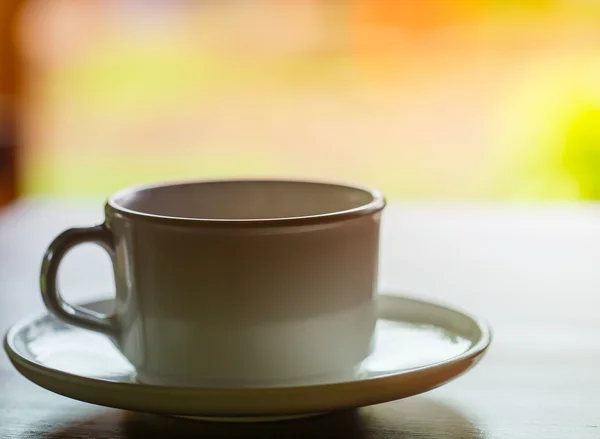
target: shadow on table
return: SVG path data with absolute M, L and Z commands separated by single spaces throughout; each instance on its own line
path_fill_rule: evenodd
M 250 423 L 230 424 L 193 421 L 155 415 L 113 411 L 77 422 L 52 431 L 47 431 L 42 439 L 77 438 L 81 437 L 142 439 L 161 438 L 183 439 L 188 438 L 262 438 L 271 437 L 300 438 L 327 438 L 338 437 L 348 439 L 391 437 L 430 439 L 438 438 L 451 439 L 478 439 L 483 436 L 482 432 L 459 411 L 432 399 L 418 397 L 410 399 L 368 408 L 340 412 L 299 420 L 268 423 Z

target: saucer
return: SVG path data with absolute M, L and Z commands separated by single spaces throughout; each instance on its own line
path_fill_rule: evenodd
M 136 383 L 134 369 L 107 338 L 99 334 L 68 325 L 48 314 L 27 319 L 13 326 L 5 336 L 5 348 L 12 363 L 19 372 L 33 382 L 53 392 L 75 399 L 99 405 L 135 411 L 148 412 L 199 419 L 230 422 L 267 421 L 289 419 L 381 403 L 416 395 L 443 385 L 468 370 L 481 359 L 491 340 L 490 327 L 462 312 L 440 305 L 412 298 L 381 294 L 378 301 L 379 312 L 373 353 L 364 362 L 354 378 L 346 381 L 283 387 L 252 387 L 228 388 L 174 387 Z M 110 310 L 113 301 L 105 300 L 81 305 L 99 312 Z

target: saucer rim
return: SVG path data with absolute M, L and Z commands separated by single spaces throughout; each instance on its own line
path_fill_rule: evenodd
M 460 315 L 479 331 L 477 339 L 462 353 L 447 359 L 421 366 L 393 371 L 374 376 L 358 377 L 350 381 L 288 386 L 258 387 L 182 387 L 130 382 L 119 382 L 84 376 L 51 368 L 21 355 L 15 345 L 15 336 L 24 328 L 36 321 L 48 316 L 46 311 L 20 320 L 9 328 L 4 337 L 4 348 L 13 366 L 27 379 L 48 390 L 74 399 L 117 408 L 139 410 L 126 402 L 110 404 L 103 402 L 94 402 L 95 397 L 83 399 L 73 396 L 73 392 L 61 392 L 59 387 L 40 382 L 40 376 L 44 376 L 53 381 L 74 386 L 80 385 L 88 389 L 119 393 L 135 390 L 137 395 L 158 396 L 168 392 L 170 397 L 188 401 L 188 406 L 180 406 L 177 411 L 160 409 L 151 401 L 143 411 L 168 414 L 218 416 L 244 416 L 297 414 L 336 410 L 369 405 L 399 399 L 428 391 L 445 384 L 461 375 L 479 362 L 492 342 L 492 330 L 487 322 L 455 307 L 443 305 L 439 302 L 404 294 L 386 292 L 378 294 L 378 299 L 409 302 L 417 305 L 437 308 L 442 311 Z M 247 403 L 267 395 L 310 399 L 313 394 L 331 394 L 331 392 L 347 395 L 345 403 L 331 401 L 329 409 L 327 401 L 318 406 L 302 407 L 302 403 L 292 410 L 282 406 L 273 405 L 267 413 L 261 409 L 255 410 Z M 413 393 L 394 389 L 395 385 L 409 384 L 408 379 L 427 381 L 427 375 L 435 376 L 445 371 L 455 371 L 446 379 L 438 380 L 430 386 L 425 385 Z M 223 407 L 213 410 L 206 410 L 206 403 L 188 400 L 201 397 L 209 400 L 216 398 L 235 403 L 244 410 Z M 379 388 L 375 395 L 367 395 L 364 390 Z M 358 403 L 351 395 L 355 392 L 360 395 Z M 101 300 L 88 301 L 81 305 L 96 303 Z M 398 317 L 397 321 L 409 321 Z

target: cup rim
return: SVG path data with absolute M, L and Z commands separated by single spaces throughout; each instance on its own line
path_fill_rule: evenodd
M 315 225 L 348 220 L 373 214 L 383 210 L 387 202 L 382 192 L 377 189 L 367 186 L 326 180 L 306 179 L 271 178 L 225 178 L 221 179 L 196 179 L 176 180 L 130 186 L 113 193 L 107 200 L 105 206 L 107 222 L 116 214 L 132 219 L 141 220 L 168 225 L 185 226 L 252 227 L 296 226 Z M 370 195 L 371 199 L 368 203 L 349 209 L 335 211 L 319 214 L 274 218 L 245 218 L 241 219 L 217 218 L 196 218 L 164 215 L 142 212 L 119 205 L 116 199 L 141 191 L 170 186 L 180 186 L 210 183 L 303 183 L 338 187 L 362 191 Z

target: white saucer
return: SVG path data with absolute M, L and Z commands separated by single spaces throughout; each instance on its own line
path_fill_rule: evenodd
M 237 388 L 193 388 L 147 385 L 136 383 L 133 368 L 104 336 L 68 325 L 47 314 L 22 321 L 11 328 L 5 337 L 5 348 L 12 363 L 20 373 L 33 382 L 53 392 L 89 403 L 129 410 L 224 421 L 263 421 L 287 419 L 386 402 L 422 393 L 442 385 L 462 374 L 478 362 L 491 341 L 490 329 L 483 323 L 461 312 L 423 301 L 404 297 L 381 295 L 379 300 L 380 316 L 377 327 L 375 348 L 354 380 L 293 387 Z M 107 300 L 83 305 L 98 311 L 104 311 L 113 304 Z

